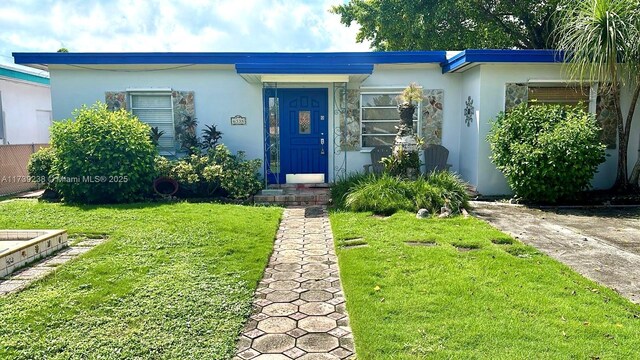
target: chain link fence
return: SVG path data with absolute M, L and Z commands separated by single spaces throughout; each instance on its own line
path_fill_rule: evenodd
M 0 145 L 0 196 L 5 195 L 13 194 L 30 190 L 37 188 L 38 184 L 30 181 L 27 169 L 27 165 L 31 154 L 37 151 L 41 148 L 50 146 L 47 144 L 26 144 L 22 145 Z

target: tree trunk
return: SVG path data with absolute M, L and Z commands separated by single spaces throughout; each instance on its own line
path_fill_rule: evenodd
M 635 164 L 631 174 L 630 186 L 636 189 L 636 190 L 640 188 L 640 154 Z
M 634 93 L 631 100 L 629 112 L 627 116 L 627 121 L 625 125 L 626 132 L 630 133 L 635 110 L 638 100 L 640 96 L 640 79 L 636 86 Z M 639 155 L 637 160 L 632 171 L 630 181 L 630 186 L 632 190 L 640 190 L 640 184 L 639 180 L 640 176 L 640 143 L 639 145 Z

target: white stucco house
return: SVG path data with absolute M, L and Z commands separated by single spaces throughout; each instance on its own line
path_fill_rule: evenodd
M 40 70 L 4 65 L 0 65 L 0 144 L 45 144 L 49 142 L 49 128 L 52 119 L 51 102 L 51 96 L 48 73 Z
M 593 179 L 594 188 L 607 188 L 614 183 L 617 158 L 615 128 L 608 97 L 599 95 L 597 82 L 577 90 L 577 84 L 568 83 L 564 75 L 561 55 L 552 50 L 466 50 L 458 52 L 432 51 L 403 52 L 313 53 L 14 53 L 15 63 L 50 71 L 54 120 L 69 118 L 72 111 L 82 105 L 102 101 L 112 108 L 127 108 L 143 120 L 166 131 L 160 145 L 169 152 L 174 148 L 174 126 L 186 117 L 198 118 L 200 131 L 206 124 L 215 124 L 223 134 L 222 140 L 233 151 L 244 151 L 247 157 L 265 159 L 265 173 L 270 182 L 286 183 L 288 174 L 314 174 L 311 178 L 329 183 L 349 172 L 360 171 L 369 161 L 372 147 L 392 143 L 398 118 L 395 98 L 409 83 L 416 82 L 423 88 L 424 96 L 415 120 L 415 127 L 427 143 L 443 144 L 448 150 L 450 167 L 485 195 L 505 194 L 510 192 L 503 176 L 490 161 L 490 150 L 486 138 L 491 122 L 499 112 L 525 101 L 570 103 L 585 102 L 598 117 L 604 129 L 603 140 L 609 147 L 607 159 Z M 636 121 L 630 138 L 629 162 L 631 168 L 638 155 L 640 121 Z M 629 93 L 624 92 L 623 106 L 629 103 Z

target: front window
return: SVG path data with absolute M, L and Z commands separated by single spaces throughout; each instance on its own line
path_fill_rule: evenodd
M 394 128 L 399 125 L 399 116 L 397 108 L 398 103 L 397 99 L 401 92 L 399 89 L 398 91 L 389 91 L 365 92 L 361 93 L 361 127 L 361 141 L 362 147 L 369 148 L 379 146 L 389 146 L 393 145 L 397 130 Z M 418 131 L 418 124 L 420 113 L 421 113 L 419 104 L 414 113 L 413 129 L 416 134 Z
M 131 107 L 131 112 L 141 121 L 153 127 L 157 127 L 163 134 L 159 139 L 159 149 L 174 149 L 175 131 L 172 101 L 171 93 L 166 93 L 130 93 Z
M 582 105 L 585 111 L 589 111 L 591 102 L 591 90 L 590 86 L 585 86 L 561 84 L 545 84 L 543 85 L 533 84 L 528 85 L 528 102 L 530 105 L 545 104 L 555 104 L 576 106 L 580 104 Z

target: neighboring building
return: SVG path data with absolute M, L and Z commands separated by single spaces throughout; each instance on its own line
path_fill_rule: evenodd
M 424 98 L 416 119 L 417 132 L 429 143 L 441 144 L 450 150 L 449 159 L 453 169 L 485 195 L 510 193 L 503 176 L 490 161 L 490 150 L 486 138 L 491 122 L 499 112 L 519 103 L 529 101 L 574 103 L 583 100 L 592 112 L 597 112 L 604 129 L 603 138 L 610 147 L 606 162 L 601 165 L 593 181 L 595 188 L 607 188 L 614 183 L 617 158 L 615 128 L 608 97 L 599 96 L 596 83 L 579 89 L 565 80 L 558 53 L 548 50 L 468 50 L 460 52 L 430 51 L 418 52 L 322 53 L 14 53 L 16 63 L 50 71 L 54 119 L 68 118 L 73 110 L 83 105 L 105 100 L 111 108 L 126 108 L 148 123 L 166 132 L 160 144 L 167 153 L 175 152 L 175 125 L 186 118 L 198 118 L 200 131 L 206 124 L 215 124 L 223 134 L 222 140 L 233 151 L 244 151 L 247 157 L 265 159 L 265 173 L 271 183 L 303 180 L 332 182 L 350 172 L 361 171 L 370 160 L 370 152 L 373 146 L 392 143 L 398 118 L 395 98 L 411 81 L 423 86 Z M 631 133 L 630 144 L 639 143 L 640 122 L 636 121 Z M 639 154 L 633 146 L 629 150 L 630 168 Z M 624 93 L 623 106 L 629 102 L 629 93 Z
M 52 120 L 51 97 L 48 74 L 44 71 L 36 71 L 32 69 L 22 69 L 5 65 L 0 65 L 0 144 L 44 144 L 49 143 L 49 128 Z

